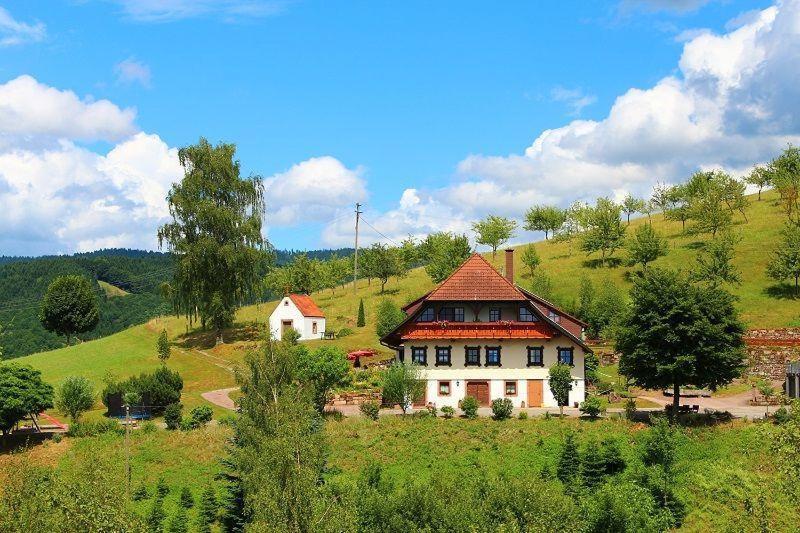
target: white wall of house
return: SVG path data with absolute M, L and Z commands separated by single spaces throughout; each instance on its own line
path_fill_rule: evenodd
M 270 330 L 274 338 L 281 340 L 284 327 L 283 326 L 284 322 L 288 323 L 301 334 L 300 340 L 321 339 L 325 331 L 326 321 L 324 317 L 305 317 L 290 298 L 286 296 L 279 303 L 269 318 Z
M 548 379 L 549 368 L 557 363 L 557 347 L 573 347 L 573 359 L 572 375 L 574 380 L 568 406 L 573 406 L 585 400 L 584 363 L 583 349 L 563 336 L 554 339 L 544 340 L 532 339 L 503 341 L 480 339 L 456 342 L 443 340 L 418 342 L 407 341 L 404 345 L 404 357 L 406 362 L 412 362 L 412 347 L 427 347 L 427 365 L 423 371 L 423 378 L 427 381 L 425 401 L 440 407 L 447 405 L 457 408 L 459 403 L 466 395 L 467 381 L 489 381 L 490 400 L 508 397 L 515 407 L 534 407 L 528 397 L 528 381 L 541 380 L 542 396 L 542 407 L 558 407 L 550 390 Z M 485 367 L 486 353 L 484 348 L 488 346 L 501 346 L 501 367 Z M 543 346 L 543 366 L 528 367 L 527 346 Z M 465 346 L 480 346 L 481 367 L 465 366 Z M 451 346 L 451 366 L 436 366 L 436 346 Z M 450 395 L 441 395 L 439 388 L 441 381 L 450 381 Z M 506 395 L 506 381 L 516 382 L 516 395 Z

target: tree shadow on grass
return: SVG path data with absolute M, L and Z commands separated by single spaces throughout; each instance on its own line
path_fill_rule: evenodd
M 694 250 L 700 250 L 704 248 L 705 246 L 705 242 L 703 241 L 694 241 L 682 245 L 682 247 L 687 249 Z
M 617 257 L 611 257 L 604 260 L 600 258 L 586 259 L 588 260 L 583 261 L 582 265 L 587 268 L 597 269 L 600 268 L 616 268 L 622 265 L 624 259 Z
M 772 298 L 786 300 L 796 300 L 800 299 L 800 294 L 792 284 L 775 284 L 764 289 L 764 294 Z
M 232 328 L 223 329 L 223 341 L 227 343 L 249 341 L 256 341 L 264 330 L 264 325 L 256 322 L 243 322 L 235 324 Z M 216 332 L 211 329 L 204 330 L 198 329 L 185 334 L 178 336 L 178 340 L 177 345 L 186 348 L 211 349 L 216 345 Z

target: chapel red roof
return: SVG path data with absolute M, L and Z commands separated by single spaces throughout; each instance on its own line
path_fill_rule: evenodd
M 474 253 L 440 285 L 429 294 L 426 300 L 431 301 L 523 301 L 527 299 L 516 287 L 503 276 L 480 254 Z
M 323 318 L 325 317 L 324 313 L 313 300 L 310 296 L 299 294 L 290 294 L 289 297 L 305 317 L 316 317 Z

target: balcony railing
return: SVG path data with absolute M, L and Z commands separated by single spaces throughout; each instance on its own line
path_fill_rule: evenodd
M 530 339 L 548 339 L 553 337 L 555 333 L 550 326 L 541 321 L 535 322 L 506 321 L 492 322 L 457 322 L 437 321 L 435 322 L 415 322 L 407 325 L 400 337 L 405 340 L 428 339 L 451 339 L 460 338 L 483 339 L 503 339 L 507 338 Z

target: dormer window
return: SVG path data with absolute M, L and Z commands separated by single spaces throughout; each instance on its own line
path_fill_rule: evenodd
M 435 313 L 433 307 L 426 307 L 416 320 L 419 322 L 432 322 L 435 317 Z
M 439 314 L 439 320 L 443 321 L 458 322 L 464 322 L 465 318 L 464 311 L 464 307 L 441 307 Z
M 537 318 L 529 308 L 524 306 L 520 306 L 519 311 L 519 322 L 533 322 L 537 321 Z

